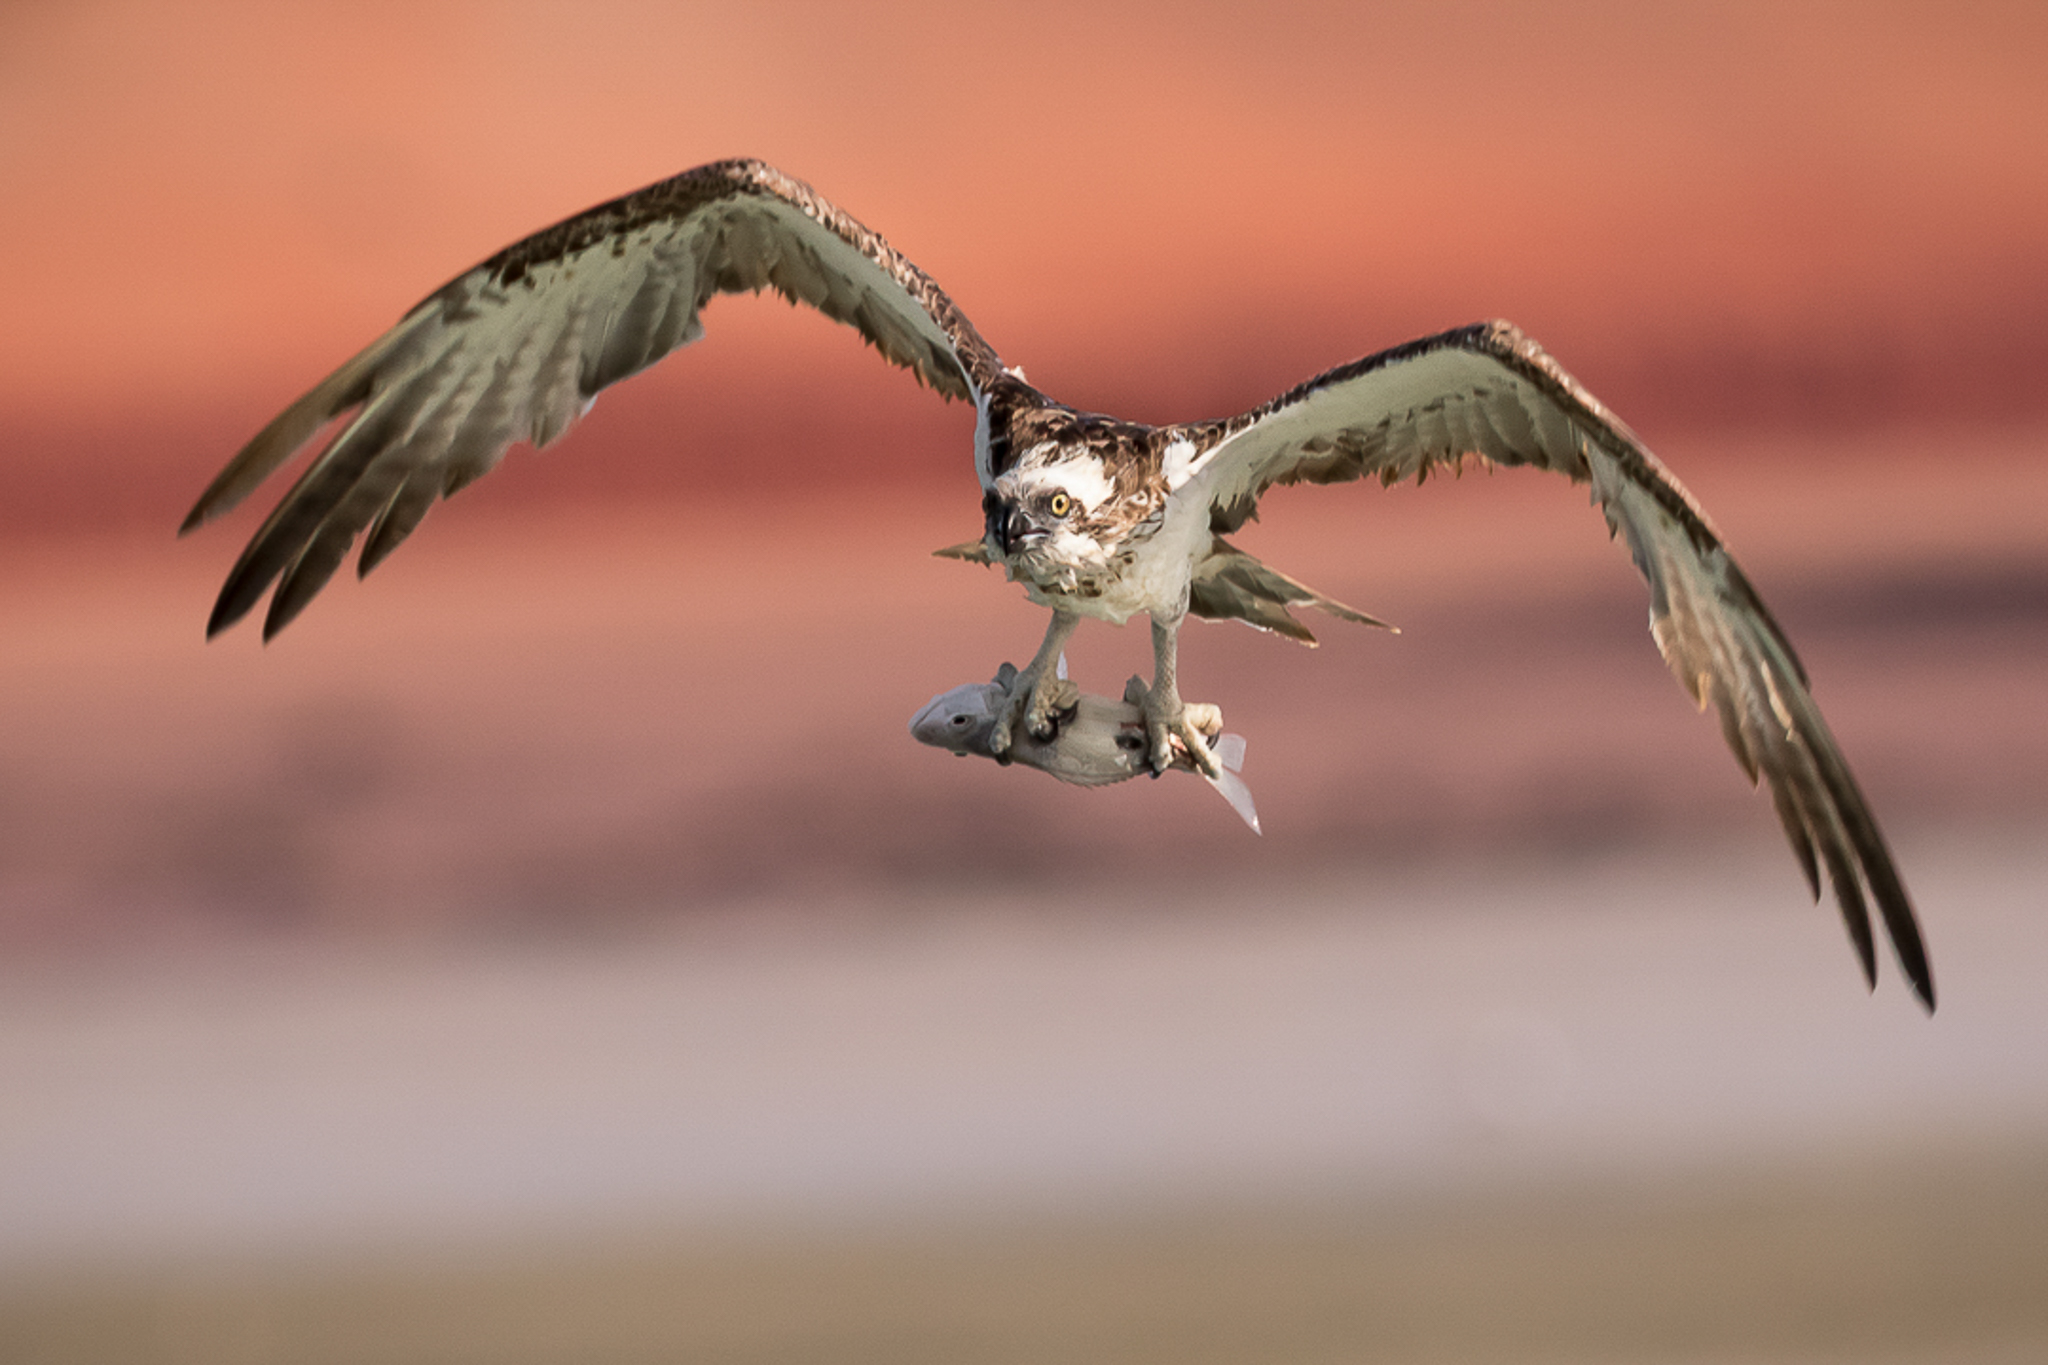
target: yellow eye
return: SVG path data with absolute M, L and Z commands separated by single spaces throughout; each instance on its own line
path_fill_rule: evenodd
M 1072 505 L 1072 500 L 1063 492 L 1055 492 L 1051 498 L 1048 505 L 1052 514 L 1057 517 L 1065 517 Z

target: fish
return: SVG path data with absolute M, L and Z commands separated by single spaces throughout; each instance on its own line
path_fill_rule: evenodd
M 1019 728 L 1006 755 L 997 755 L 990 741 L 999 709 L 1010 694 L 1018 671 L 1006 662 L 991 682 L 964 684 L 935 696 L 915 713 L 908 726 L 917 741 L 963 756 L 973 755 L 1035 768 L 1069 784 L 1092 787 L 1119 783 L 1142 774 L 1151 776 L 1142 701 L 1147 689 L 1141 677 L 1130 678 L 1121 701 L 1080 691 L 1066 676 L 1062 658 L 1057 728 L 1051 739 L 1040 739 Z M 1195 729 L 1204 735 L 1221 768 L 1215 776 L 1204 773 L 1176 736 L 1169 769 L 1200 773 L 1256 834 L 1262 832 L 1252 795 L 1241 774 L 1247 743 L 1242 735 L 1222 733 L 1220 710 L 1214 705 L 1195 703 L 1185 707 Z

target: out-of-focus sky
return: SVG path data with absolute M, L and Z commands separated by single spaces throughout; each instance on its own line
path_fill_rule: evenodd
M 965 409 L 941 404 L 825 320 L 766 299 L 715 301 L 704 342 L 612 392 L 545 458 L 523 453 L 436 515 L 370 584 L 339 581 L 277 645 L 199 640 L 207 602 L 257 510 L 172 540 L 189 500 L 245 437 L 429 290 L 508 241 L 600 200 L 717 156 L 761 155 L 812 181 L 922 264 L 1036 383 L 1075 404 L 1164 420 L 1239 410 L 1353 355 L 1489 315 L 1520 321 L 1646 437 L 1701 496 L 1815 669 L 1821 699 L 1881 811 L 1970 820 L 2045 803 L 2038 657 L 2048 316 L 2048 23 L 2037 6 L 1480 4 L 1173 6 L 403 4 L 16 4 L 0 17 L 0 248 L 13 267 L 0 336 L 0 605 L 7 637 L 0 926 L 28 940 L 202 903 L 405 923 L 431 902 L 479 912 L 642 898 L 679 910 L 761 876 L 913 881 L 987 865 L 1042 876 L 1031 848 L 1058 844 L 1071 867 L 1121 867 L 1129 847 L 1201 847 L 1211 798 L 1193 782 L 1091 797 L 914 749 L 900 727 L 918 702 L 1031 649 L 1043 617 L 992 576 L 924 555 L 979 529 Z M 1269 834 L 1231 859 L 1267 872 L 1425 848 L 1626 839 L 1735 822 L 1774 838 L 1708 725 L 1690 719 L 1642 631 L 1641 589 L 1576 490 L 1507 474 L 1418 491 L 1287 490 L 1248 538 L 1279 567 L 1410 628 L 1401 638 L 1339 628 L 1315 655 L 1229 627 L 1190 631 L 1187 684 L 1248 734 Z M 1146 662 L 1142 634 L 1090 629 L 1075 645 L 1077 678 L 1104 693 Z
M 1719 3 L 1112 5 L 275 4 L 17 3 L 0 15 L 0 240 L 11 274 L 0 344 L 0 422 L 11 435 L 0 526 L 166 525 L 234 443 L 445 278 L 518 236 L 597 201 L 718 156 L 760 155 L 807 179 L 886 235 L 943 283 L 1011 362 L 1074 403 L 1155 418 L 1206 415 L 1255 403 L 1317 369 L 1412 336 L 1496 314 L 1521 322 L 1640 429 L 2038 416 L 2048 405 L 2048 18 L 2037 4 Z M 602 497 L 604 487 L 674 491 L 730 481 L 735 447 L 826 445 L 853 427 L 856 479 L 961 470 L 960 433 L 824 323 L 727 302 L 709 317 L 714 346 L 614 399 L 587 441 L 595 473 L 535 476 L 526 497 Z M 821 415 L 790 415 L 790 385 L 826 404 Z M 688 413 L 691 451 L 664 430 Z

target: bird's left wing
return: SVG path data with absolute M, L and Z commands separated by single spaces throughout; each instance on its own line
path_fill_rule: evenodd
M 1751 780 L 1767 778 L 1781 821 L 1816 897 L 1823 865 L 1868 979 L 1875 980 L 1874 948 L 1866 898 L 1874 899 L 1904 973 L 1929 1009 L 1935 1000 L 1932 979 L 1913 909 L 1876 823 L 1807 687 L 1806 676 L 1788 641 L 1688 493 L 1635 437 L 1536 344 L 1507 322 L 1491 322 L 1432 337 L 1331 370 L 1238 419 L 1175 428 L 1166 471 L 1177 496 L 1208 497 L 1216 530 L 1230 532 L 1254 515 L 1258 496 L 1276 483 L 1417 479 L 1471 457 L 1502 465 L 1534 465 L 1585 482 L 1651 587 L 1651 633 L 1670 668 L 1701 707 L 1716 707 L 1728 743 Z
M 188 531 L 234 507 L 332 418 L 357 410 L 261 527 L 229 575 L 209 623 L 209 635 L 237 621 L 277 582 L 265 623 L 266 638 L 291 620 L 331 577 L 359 533 L 369 530 L 360 564 L 365 573 L 412 531 L 433 503 L 492 469 L 515 440 L 544 446 L 562 434 L 604 389 L 701 336 L 700 310 L 714 294 L 772 289 L 854 327 L 887 358 L 949 397 L 978 397 L 1001 372 L 996 354 L 938 286 L 880 237 L 801 182 L 755 160 L 708 164 L 580 214 L 504 249 L 429 296 L 385 334 L 277 417 L 236 456 L 201 497 L 181 529 Z

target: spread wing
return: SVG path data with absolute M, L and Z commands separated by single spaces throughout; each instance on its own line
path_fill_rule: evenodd
M 1253 515 L 1258 497 L 1276 483 L 1417 479 L 1469 456 L 1504 465 L 1535 465 L 1585 483 L 1650 584 L 1652 634 L 1668 665 L 1700 706 L 1717 708 L 1728 744 L 1753 782 L 1763 776 L 1816 899 L 1823 865 L 1867 976 L 1874 982 L 1876 964 L 1867 901 L 1874 900 L 1906 977 L 1931 1010 L 1935 992 L 1916 919 L 1882 835 L 1812 697 L 1794 650 L 1688 493 L 1632 434 L 1537 345 L 1510 324 L 1495 321 L 1432 337 L 1331 370 L 1238 419 L 1174 429 L 1188 444 L 1168 472 L 1177 496 L 1208 496 L 1216 530 L 1232 531 Z
M 936 284 L 871 231 L 802 183 L 754 160 L 709 164 L 579 214 L 507 248 L 430 295 L 390 330 L 278 416 L 234 458 L 202 496 L 181 529 L 187 531 L 231 509 L 332 419 L 356 409 L 259 530 L 227 578 L 209 623 L 209 635 L 241 619 L 276 581 L 264 628 L 266 639 L 290 621 L 332 576 L 358 534 L 368 529 L 359 569 L 366 574 L 412 531 L 433 503 L 491 470 L 515 440 L 546 446 L 580 417 L 600 391 L 701 336 L 700 310 L 715 293 L 772 289 L 854 327 L 888 359 L 948 397 L 978 398 L 1002 368 L 995 353 Z

